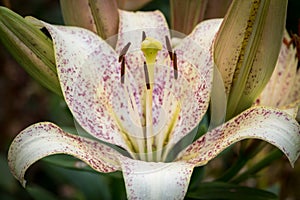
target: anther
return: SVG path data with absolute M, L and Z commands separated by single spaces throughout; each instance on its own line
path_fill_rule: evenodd
M 173 62 L 173 54 L 171 44 L 169 39 L 168 36 L 165 36 L 166 42 L 166 46 L 169 53 L 170 58 Z
M 151 89 L 150 88 L 149 76 L 148 69 L 146 62 L 144 62 L 144 68 L 145 78 L 147 90 Z
M 146 34 L 143 30 L 142 35 L 142 40 L 143 42 L 146 38 Z
M 131 44 L 131 42 L 128 42 L 123 48 L 120 53 L 119 58 L 119 62 L 121 62 L 128 50 Z
M 174 78 L 177 79 L 178 78 L 178 74 L 177 59 L 177 55 L 175 51 L 174 50 L 173 57 L 173 64 L 174 74 Z
M 120 73 L 121 83 L 123 84 L 125 80 L 125 55 L 127 52 L 131 44 L 129 41 L 123 48 L 121 51 L 120 55 L 119 56 L 119 62 L 121 62 L 121 75 Z
M 121 78 L 120 76 L 121 80 L 121 83 L 124 84 L 125 80 L 125 59 L 123 58 L 121 62 Z

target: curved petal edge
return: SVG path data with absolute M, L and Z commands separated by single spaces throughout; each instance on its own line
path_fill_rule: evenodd
M 38 123 L 31 126 L 22 131 L 13 141 L 9 149 L 8 156 L 8 164 L 13 174 L 22 184 L 25 188 L 26 181 L 24 177 L 26 170 L 35 162 L 44 157 L 55 154 L 66 154 L 71 155 L 80 159 L 86 163 L 95 170 L 99 172 L 104 172 L 106 173 L 115 171 L 120 169 L 117 157 L 120 155 L 117 151 L 105 145 L 95 141 L 75 135 L 67 133 L 54 124 L 49 122 L 41 122 L 43 123 Z

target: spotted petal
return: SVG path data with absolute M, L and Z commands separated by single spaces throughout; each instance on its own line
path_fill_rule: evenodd
M 121 131 L 111 107 L 112 98 L 117 94 L 124 94 L 122 87 L 118 87 L 120 80 L 119 74 L 120 72 L 120 66 L 117 60 L 117 56 L 114 50 L 103 40 L 95 34 L 85 29 L 73 27 L 54 26 L 44 23 L 51 35 L 53 40 L 55 50 L 55 54 L 57 69 L 62 90 L 66 101 L 74 117 L 78 122 L 87 132 L 101 140 L 122 146 L 128 150 L 128 144 L 122 136 Z
M 120 10 L 119 13 L 120 17 L 119 28 L 118 42 L 117 43 L 116 50 L 119 54 L 122 48 L 129 42 L 131 42 L 131 46 L 129 51 L 139 50 L 141 43 L 142 39 L 143 31 L 145 32 L 147 37 L 151 37 L 157 39 L 163 44 L 165 44 L 165 36 L 170 37 L 168 25 L 164 16 L 160 11 L 146 12 L 139 11 L 137 12 L 131 12 Z
M 119 163 L 117 157 L 119 153 L 113 149 L 105 145 L 95 141 L 65 132 L 54 124 L 47 122 L 42 123 L 38 123 L 31 126 L 22 131 L 13 141 L 8 152 L 8 160 L 10 168 L 14 176 L 25 186 L 26 182 L 24 178 L 24 175 L 27 169 L 35 162 L 44 157 L 55 154 L 68 154 L 76 157 L 80 159 L 97 171 L 102 172 L 112 172 L 120 169 Z
M 268 83 L 262 93 L 258 101 L 260 105 L 276 107 L 282 107 L 297 100 L 294 94 L 288 95 L 293 92 L 294 88 L 294 84 L 296 77 L 297 65 L 298 61 L 296 57 L 296 49 L 292 45 L 288 47 L 285 43 L 282 43 L 280 52 L 275 69 Z M 290 41 L 291 39 L 285 30 L 285 40 Z M 296 90 L 299 91 L 299 86 Z
M 182 100 L 181 105 L 181 109 L 178 120 L 173 133 L 170 143 L 174 144 L 193 129 L 201 120 L 207 110 L 210 98 L 210 93 L 212 85 L 214 63 L 213 62 L 212 47 L 213 41 L 222 21 L 221 19 L 217 19 L 213 20 L 208 20 L 199 24 L 190 35 L 183 40 L 175 49 L 178 54 L 178 65 L 179 77 L 182 73 L 185 80 L 179 83 L 178 90 L 182 90 L 185 85 L 191 90 L 193 94 L 192 99 L 188 96 L 186 92 L 178 93 L 182 96 L 178 98 Z M 188 83 L 184 84 L 184 82 Z
M 264 140 L 274 145 L 282 151 L 288 158 L 292 166 L 299 156 L 300 150 L 300 125 L 288 114 L 279 110 L 261 107 L 252 107 L 226 123 L 214 129 L 201 137 L 179 154 L 177 160 L 184 160 L 195 165 L 200 166 L 205 164 L 212 159 L 229 146 L 236 142 L 244 139 L 253 138 Z
M 146 199 L 150 200 L 165 199 L 163 200 L 183 199 L 186 193 L 191 175 L 193 170 L 193 165 L 184 162 L 162 163 L 147 162 L 135 160 L 132 160 L 128 158 L 123 158 L 121 161 L 122 169 L 127 191 L 128 199 Z

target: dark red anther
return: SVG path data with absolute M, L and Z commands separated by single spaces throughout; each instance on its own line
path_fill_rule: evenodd
M 142 40 L 143 42 L 146 38 L 146 34 L 143 30 L 142 35 Z
M 121 61 L 121 78 L 120 76 L 121 80 L 121 83 L 124 84 L 125 80 L 125 60 L 124 57 Z
M 173 56 L 171 44 L 169 39 L 168 36 L 165 36 L 166 42 L 166 46 L 169 53 L 170 58 L 173 62 Z
M 123 48 L 120 53 L 119 57 L 119 61 L 120 63 L 127 52 L 131 44 L 131 42 L 128 42 Z
M 147 90 L 151 89 L 150 88 L 149 75 L 147 65 L 145 61 L 144 64 L 144 68 L 145 78 Z
M 174 50 L 173 57 L 173 64 L 174 74 L 174 78 L 177 79 L 178 78 L 178 74 L 177 59 L 177 55 L 175 51 Z
M 121 75 L 120 73 L 121 83 L 123 84 L 125 80 L 125 55 L 127 52 L 131 44 L 129 41 L 123 48 L 120 53 L 119 58 L 119 62 L 121 62 Z

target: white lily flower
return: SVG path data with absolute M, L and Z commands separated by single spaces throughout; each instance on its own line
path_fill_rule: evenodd
M 115 50 L 102 39 L 90 31 L 78 27 L 56 26 L 43 23 L 50 33 L 53 39 L 58 76 L 65 99 L 75 119 L 95 139 L 89 139 L 81 136 L 69 134 L 50 122 L 37 123 L 25 129 L 15 138 L 10 147 L 8 155 L 9 165 L 15 177 L 25 186 L 24 174 L 33 163 L 46 156 L 56 154 L 68 154 L 79 158 L 97 171 L 106 173 L 121 170 L 125 181 L 128 199 L 184 199 L 194 167 L 204 165 L 229 146 L 238 141 L 248 138 L 256 138 L 264 140 L 274 145 L 286 154 L 292 166 L 297 159 L 300 151 L 300 126 L 291 116 L 279 110 L 262 107 L 252 107 L 229 121 L 208 132 L 179 153 L 172 162 L 166 162 L 167 155 L 178 141 L 195 129 L 208 109 L 212 84 L 214 64 L 213 59 L 213 41 L 222 21 L 218 19 L 206 21 L 199 24 L 190 35 L 185 38 L 174 49 L 170 49 L 169 40 L 170 36 L 166 21 L 160 12 L 132 12 L 120 11 L 120 21 L 117 45 Z M 125 155 L 98 140 L 120 146 L 127 151 Z

